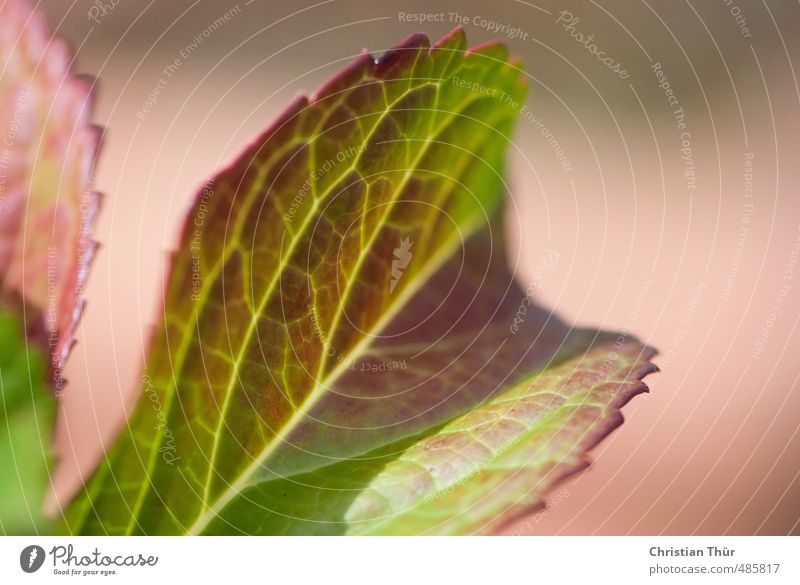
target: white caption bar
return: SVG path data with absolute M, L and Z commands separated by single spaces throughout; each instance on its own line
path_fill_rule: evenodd
M 791 537 L 580 537 L 414 538 L 208 537 L 192 538 L 170 537 L 8 537 L 0 539 L 0 583 L 85 582 L 122 583 L 163 583 L 173 579 L 188 584 L 193 577 L 205 583 L 236 583 L 238 579 L 257 577 L 267 583 L 285 582 L 339 584 L 476 583 L 528 583 L 593 581 L 623 583 L 800 583 L 800 539 Z

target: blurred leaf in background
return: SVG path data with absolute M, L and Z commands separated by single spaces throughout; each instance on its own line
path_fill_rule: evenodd
M 42 356 L 25 341 L 18 319 L 4 311 L 0 316 L 0 532 L 7 535 L 36 534 L 47 531 L 51 522 L 42 516 L 41 507 L 44 494 L 49 482 L 50 438 L 56 404 L 47 386 Z

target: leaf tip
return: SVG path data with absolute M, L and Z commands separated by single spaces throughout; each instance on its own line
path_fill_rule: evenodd
M 490 40 L 471 47 L 466 50 L 467 53 L 473 55 L 477 55 L 501 61 L 507 61 L 509 57 L 509 52 L 506 45 L 496 40 Z
M 467 43 L 466 34 L 462 25 L 458 25 L 434 44 L 433 49 L 445 49 L 449 50 L 462 51 L 467 48 Z
M 389 77 L 391 72 L 397 71 L 398 72 L 404 71 L 412 66 L 417 59 L 420 52 L 428 52 L 430 49 L 430 42 L 426 34 L 420 33 L 412 33 L 397 44 L 388 50 L 380 57 L 376 61 L 375 68 L 375 72 L 377 76 L 382 78 Z
M 374 66 L 375 62 L 372 55 L 364 49 L 354 61 L 331 78 L 319 88 L 316 92 L 312 93 L 309 99 L 310 103 L 315 103 L 338 93 L 364 77 L 365 72 Z

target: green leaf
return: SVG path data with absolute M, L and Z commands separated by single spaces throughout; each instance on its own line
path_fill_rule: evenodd
M 50 522 L 42 516 L 41 507 L 45 489 L 49 484 L 50 437 L 55 406 L 46 386 L 43 361 L 36 351 L 28 347 L 16 318 L 4 312 L 0 312 L 0 410 L 0 499 L 0 533 L 10 535 L 36 534 L 48 531 Z
M 91 125 L 92 85 L 90 80 L 75 76 L 71 70 L 72 55 L 64 40 L 51 36 L 42 12 L 31 8 L 26 0 L 6 0 L 0 5 L 0 178 L 0 298 L 24 311 L 27 333 L 51 356 L 47 363 L 55 393 L 59 395 L 64 383 L 61 372 L 74 341 L 73 337 L 83 306 L 82 292 L 96 245 L 91 236 L 100 196 L 91 190 L 91 176 L 100 138 L 100 130 Z
M 386 467 L 356 499 L 348 511 L 346 519 L 352 526 L 349 532 L 359 534 L 444 534 L 491 533 L 517 517 L 525 515 L 544 503 L 544 496 L 554 485 L 589 465 L 585 454 L 623 421 L 619 408 L 647 387 L 639 379 L 655 368 L 644 360 L 653 354 L 634 345 L 617 352 L 612 341 L 598 343 L 585 353 L 528 380 L 446 425 L 443 429 L 423 439 Z
M 90 237 L 100 198 L 91 189 L 91 175 L 101 132 L 90 123 L 92 82 L 72 74 L 72 54 L 64 41 L 51 35 L 42 13 L 24 0 L 5 0 L 0 7 L 0 400 L 0 532 L 11 534 L 33 534 L 50 530 L 52 523 L 40 514 L 44 494 L 49 485 L 50 447 L 56 396 L 60 395 L 64 382 L 62 372 L 83 306 L 82 291 L 96 244 Z
M 354 531 L 382 531 L 386 514 L 398 517 L 390 532 L 416 532 L 421 523 L 405 508 L 428 496 L 411 476 L 402 497 L 377 511 L 372 503 L 401 463 L 468 416 L 488 416 L 527 383 L 548 388 L 551 369 L 561 365 L 560 376 L 607 351 L 608 335 L 572 329 L 551 314 L 531 305 L 508 269 L 498 220 L 505 191 L 502 179 L 504 156 L 525 90 L 518 64 L 499 43 L 468 50 L 459 28 L 431 48 L 424 35 L 413 35 L 376 61 L 366 53 L 309 99 L 301 98 L 229 167 L 208 182 L 198 195 L 174 258 L 161 325 L 153 340 L 138 409 L 117 444 L 68 515 L 67 531 L 86 533 L 139 534 L 339 534 Z M 634 340 L 623 337 L 624 359 L 598 370 L 597 389 L 569 383 L 562 396 L 590 391 L 593 404 L 607 396 L 602 426 L 576 426 L 572 451 L 550 444 L 533 445 L 563 459 L 565 470 L 590 446 L 579 430 L 598 436 L 609 430 L 619 401 L 602 390 L 604 380 L 636 385 L 649 353 Z M 550 408 L 518 430 L 521 442 L 542 437 Z M 477 514 L 467 522 L 452 524 L 448 531 L 461 531 L 499 520 Z M 503 496 L 507 511 L 520 513 L 511 502 L 526 495 L 516 490 Z

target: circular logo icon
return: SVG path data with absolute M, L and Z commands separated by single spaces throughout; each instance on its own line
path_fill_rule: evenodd
M 43 548 L 37 545 L 31 545 L 24 548 L 20 554 L 20 565 L 22 570 L 27 573 L 32 573 L 41 568 L 45 560 L 45 552 Z

